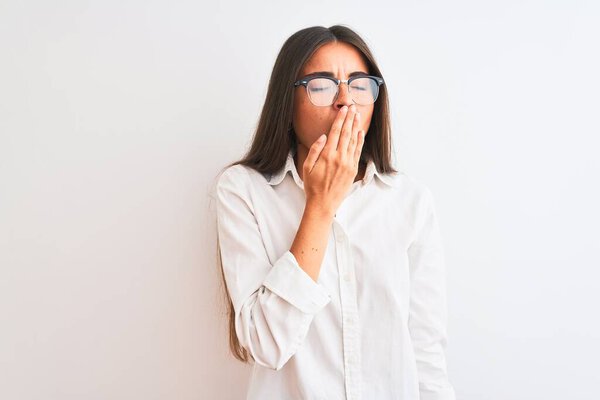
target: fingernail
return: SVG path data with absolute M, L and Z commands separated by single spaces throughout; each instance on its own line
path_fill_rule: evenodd
M 341 110 L 344 112 L 345 112 L 349 109 L 348 108 L 347 106 L 343 106 Z

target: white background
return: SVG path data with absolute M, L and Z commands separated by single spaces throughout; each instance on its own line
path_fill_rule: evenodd
M 0 12 L 0 399 L 242 399 L 251 370 L 229 356 L 217 268 L 214 216 L 208 193 L 220 167 L 243 156 L 256 126 L 274 60 L 285 39 L 298 30 L 313 25 L 345 24 L 356 30 L 371 47 L 381 67 L 390 95 L 397 167 L 429 186 L 434 194 L 447 254 L 449 310 L 448 368 L 460 400 L 600 399 L 600 325 L 597 308 L 600 303 L 600 196 L 599 179 L 600 7 L 596 1 L 515 1 L 305 2 L 284 4 L 278 1 L 213 4 L 194 1 L 1 1 Z

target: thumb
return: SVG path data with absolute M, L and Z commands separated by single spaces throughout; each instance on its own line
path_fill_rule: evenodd
M 326 143 L 327 136 L 323 133 L 311 146 L 308 154 L 305 160 L 303 167 L 305 173 L 310 173 L 312 170 L 323 148 Z

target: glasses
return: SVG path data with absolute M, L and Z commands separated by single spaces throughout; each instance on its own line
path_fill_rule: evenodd
M 354 103 L 361 105 L 367 105 L 372 104 L 377 100 L 379 92 L 379 86 L 384 83 L 383 78 L 375 76 L 365 75 L 353 76 L 347 80 L 340 80 L 332 77 L 324 76 L 315 76 L 307 78 L 303 78 L 293 83 L 294 87 L 303 86 L 305 87 L 309 98 L 312 103 L 317 106 L 328 106 L 334 103 L 338 96 L 339 92 L 339 86 L 342 82 L 347 84 L 349 93 Z

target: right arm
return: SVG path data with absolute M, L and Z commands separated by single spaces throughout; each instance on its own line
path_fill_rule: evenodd
M 341 111 L 333 125 L 328 140 L 315 141 L 303 165 L 303 172 L 307 202 L 299 228 L 291 248 L 271 264 L 264 247 L 251 200 L 248 172 L 241 168 L 232 168 L 224 172 L 219 179 L 216 188 L 217 220 L 217 234 L 222 263 L 223 273 L 235 313 L 235 329 L 240 344 L 247 349 L 256 363 L 278 371 L 296 352 L 304 340 L 314 316 L 330 302 L 331 298 L 325 288 L 317 282 L 334 213 L 350 187 L 356 174 L 363 138 L 352 126 L 353 118 L 344 119 L 345 113 Z M 339 141 L 340 151 L 336 150 Z
M 217 236 L 225 283 L 235 311 L 235 331 L 240 344 L 248 351 L 256 363 L 265 367 L 278 370 L 293 356 L 304 340 L 314 316 L 332 300 L 326 289 L 311 278 L 300 266 L 292 253 L 287 251 L 280 255 L 278 259 L 271 261 L 266 252 L 254 212 L 254 207 L 251 201 L 248 172 L 239 167 L 224 171 L 219 179 L 216 188 L 217 226 Z
M 317 205 L 307 203 L 295 238 L 290 250 L 297 260 L 302 269 L 317 283 L 328 240 L 331 225 L 334 217 L 334 213 Z

